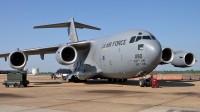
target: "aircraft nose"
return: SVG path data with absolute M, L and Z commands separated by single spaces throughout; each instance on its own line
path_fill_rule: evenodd
M 145 49 L 146 57 L 150 64 L 158 65 L 160 62 L 162 54 L 162 49 L 160 43 L 158 41 L 154 41 L 145 45 Z

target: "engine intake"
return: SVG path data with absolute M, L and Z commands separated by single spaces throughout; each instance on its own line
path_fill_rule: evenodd
M 11 52 L 13 53 L 9 54 L 9 64 L 11 68 L 19 70 L 23 69 L 26 64 L 27 60 L 27 58 L 23 51 L 14 51 L 16 52 Z
M 173 59 L 174 58 L 174 54 L 172 50 L 173 49 L 171 49 L 167 47 L 162 47 L 162 56 L 160 64 L 166 64 L 170 63 Z
M 57 62 L 63 65 L 69 65 L 74 63 L 77 58 L 77 53 L 76 49 L 72 46 L 64 46 L 60 48 L 59 48 L 56 53 L 56 58 Z
M 195 57 L 193 53 L 191 53 L 180 51 L 182 52 L 178 51 L 180 52 L 175 52 L 174 58 L 172 62 L 171 63 L 173 66 L 178 67 L 189 67 L 194 65 L 195 61 Z

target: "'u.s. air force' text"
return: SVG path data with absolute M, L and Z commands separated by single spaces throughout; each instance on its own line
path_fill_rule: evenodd
M 102 50 L 104 48 L 111 47 L 115 46 L 126 45 L 126 41 L 127 39 L 123 40 L 121 40 L 107 43 L 102 45 Z

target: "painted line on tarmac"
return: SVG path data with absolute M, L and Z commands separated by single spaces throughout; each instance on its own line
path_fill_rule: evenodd
M 40 108 L 30 107 L 18 106 L 10 105 L 0 104 L 0 108 L 2 112 L 69 112 L 71 111 L 66 111 L 56 110 L 50 109 Z
M 157 106 L 153 107 L 139 111 L 140 112 L 200 112 L 200 109 L 196 109 L 186 108 L 170 107 L 160 106 Z

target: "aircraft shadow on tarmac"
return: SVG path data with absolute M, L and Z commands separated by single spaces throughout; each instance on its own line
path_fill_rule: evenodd
M 158 83 L 160 87 L 183 87 L 194 86 L 196 85 L 189 82 L 195 82 L 200 80 L 158 80 Z M 107 84 L 120 85 L 138 86 L 139 86 L 139 83 L 137 79 L 137 81 L 135 80 L 129 80 L 125 82 L 109 82 L 106 80 L 89 80 L 84 84 L 89 85 L 103 85 Z M 38 84 L 38 86 L 41 85 L 56 85 L 54 84 L 58 85 L 56 84 L 70 83 L 66 81 L 61 81 L 57 82 L 51 81 L 53 82 L 32 82 L 30 83 L 34 83 L 32 87 L 36 87 Z M 81 83 L 83 83 L 82 81 Z
M 58 84 L 62 84 L 62 82 L 31 82 L 36 84 L 33 85 L 47 85 Z
M 189 80 L 184 80 L 186 81 L 178 80 L 159 80 L 158 82 L 161 87 L 183 87 L 194 86 L 196 85 L 189 82 L 196 82 L 196 80 L 191 80 L 193 81 Z
M 159 86 L 164 87 L 183 87 L 194 86 L 196 85 L 189 82 L 194 82 L 199 80 L 184 80 L 186 81 L 178 80 L 158 80 L 158 82 Z M 106 80 L 96 80 L 92 81 L 92 80 L 85 83 L 86 84 L 90 84 L 88 85 L 97 84 L 111 84 L 122 85 L 139 86 L 139 82 L 134 80 L 129 80 L 126 82 L 109 82 Z
M 44 87 L 41 85 L 49 85 L 62 84 L 62 82 L 29 82 L 31 83 L 35 83 L 31 86 L 28 86 L 28 88 L 31 87 Z M 47 86 L 50 87 L 51 87 L 51 86 Z M 52 87 L 53 87 L 54 86 L 52 86 Z
M 24 97 L 28 98 L 32 98 L 32 97 L 21 95 L 12 94 L 6 93 L 0 93 L 0 98 L 26 98 Z

